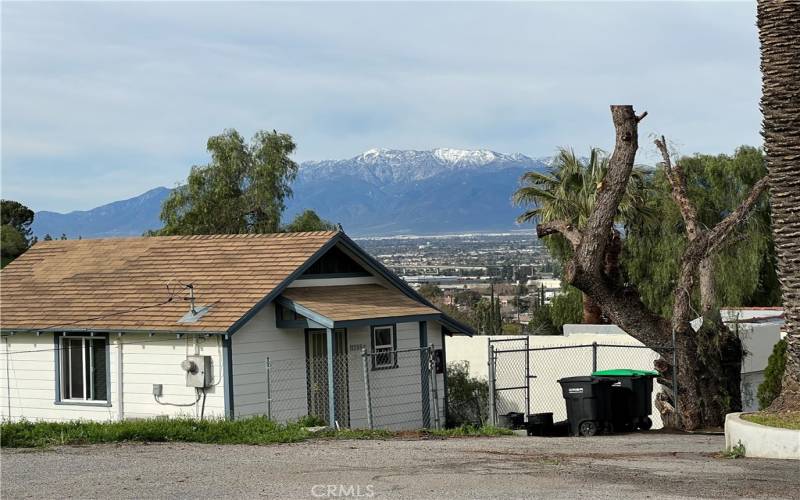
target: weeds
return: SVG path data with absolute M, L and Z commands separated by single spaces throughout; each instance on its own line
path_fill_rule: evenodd
M 447 429 L 434 430 L 436 429 L 421 431 L 428 435 L 440 437 L 475 437 L 479 436 L 490 437 L 513 435 L 512 431 L 508 429 L 484 425 L 479 427 L 468 424 L 465 424 L 458 427 Z
M 310 439 L 391 439 L 405 434 L 382 430 L 346 429 L 341 430 L 327 429 L 316 432 L 309 431 L 306 427 L 314 427 L 323 422 L 313 418 L 303 418 L 296 422 L 280 424 L 263 417 L 252 417 L 239 420 L 210 419 L 206 420 L 180 419 L 149 419 L 109 422 L 76 421 L 61 423 L 20 421 L 16 422 L 5 422 L 0 425 L 0 445 L 11 448 L 26 447 L 45 447 L 61 445 L 77 445 L 126 442 L 187 442 L 213 444 L 244 444 L 257 445 L 298 442 Z M 497 436 L 511 434 L 509 430 L 490 427 L 474 427 L 469 425 L 453 429 L 419 431 L 418 435 L 432 435 L 442 437 L 481 436 Z
M 735 459 L 742 458 L 746 456 L 746 452 L 745 447 L 739 440 L 738 444 L 733 446 L 728 450 L 723 453 L 724 458 Z

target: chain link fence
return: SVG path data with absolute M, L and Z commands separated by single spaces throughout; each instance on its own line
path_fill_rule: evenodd
M 601 344 L 565 345 L 532 348 L 528 347 L 528 339 L 491 339 L 489 343 L 490 414 L 496 423 L 498 416 L 514 412 L 526 415 L 537 413 L 553 413 L 553 421 L 566 420 L 566 406 L 558 379 L 576 376 L 587 376 L 596 371 L 622 368 L 644 370 L 654 370 L 654 362 L 661 357 L 660 352 L 669 357 L 674 350 L 672 346 L 648 346 L 625 344 Z M 651 417 L 655 429 L 663 426 L 659 413 L 655 410 Z M 653 402 L 661 387 L 656 381 L 653 387 Z M 674 381 L 674 364 L 671 377 Z
M 265 359 L 264 380 L 265 402 L 264 414 L 275 421 L 294 421 L 309 416 L 320 423 L 341 427 L 397 430 L 441 427 L 443 423 L 441 382 L 436 373 L 432 346 L 424 348 L 351 352 L 333 356 L 330 371 L 328 357 L 307 357 L 305 361 Z M 331 420 L 331 397 L 333 397 L 335 418 Z

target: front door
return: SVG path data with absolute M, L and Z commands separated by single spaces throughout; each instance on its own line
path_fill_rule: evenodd
M 308 406 L 309 415 L 315 416 L 333 425 L 329 418 L 328 364 L 326 330 L 322 329 L 310 329 L 306 331 L 307 348 L 306 353 Z M 334 334 L 334 356 L 333 363 L 334 387 L 336 407 L 336 419 L 341 427 L 349 427 L 349 393 L 348 374 L 347 337 L 345 329 L 335 329 Z

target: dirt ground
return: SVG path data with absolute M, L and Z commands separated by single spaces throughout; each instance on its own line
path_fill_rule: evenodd
M 294 444 L 262 446 L 226 446 L 187 444 L 130 444 L 56 448 L 45 450 L 2 450 L 1 498 L 249 498 L 254 497 L 297 498 L 659 498 L 798 498 L 800 487 L 800 462 L 743 458 L 731 459 L 719 456 L 724 444 L 723 436 L 649 433 L 589 438 L 533 438 L 525 437 L 368 441 L 316 441 Z

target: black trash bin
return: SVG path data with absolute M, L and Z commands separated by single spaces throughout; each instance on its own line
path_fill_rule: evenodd
M 648 430 L 653 426 L 650 417 L 652 410 L 652 400 L 653 380 L 659 372 L 642 370 L 622 369 L 595 371 L 592 376 L 613 381 L 611 388 L 612 414 L 612 419 L 615 430 L 619 431 Z
M 525 427 L 524 414 L 519 412 L 508 412 L 510 413 L 499 415 L 498 426 L 501 427 L 511 429 L 520 429 Z
M 550 436 L 553 432 L 553 413 L 537 413 L 535 414 L 529 414 L 526 424 L 527 436 Z
M 565 400 L 571 436 L 592 436 L 606 430 L 611 424 L 612 413 L 610 391 L 610 386 L 615 382 L 611 379 L 585 376 L 569 377 L 558 380 L 562 388 L 562 393 Z

